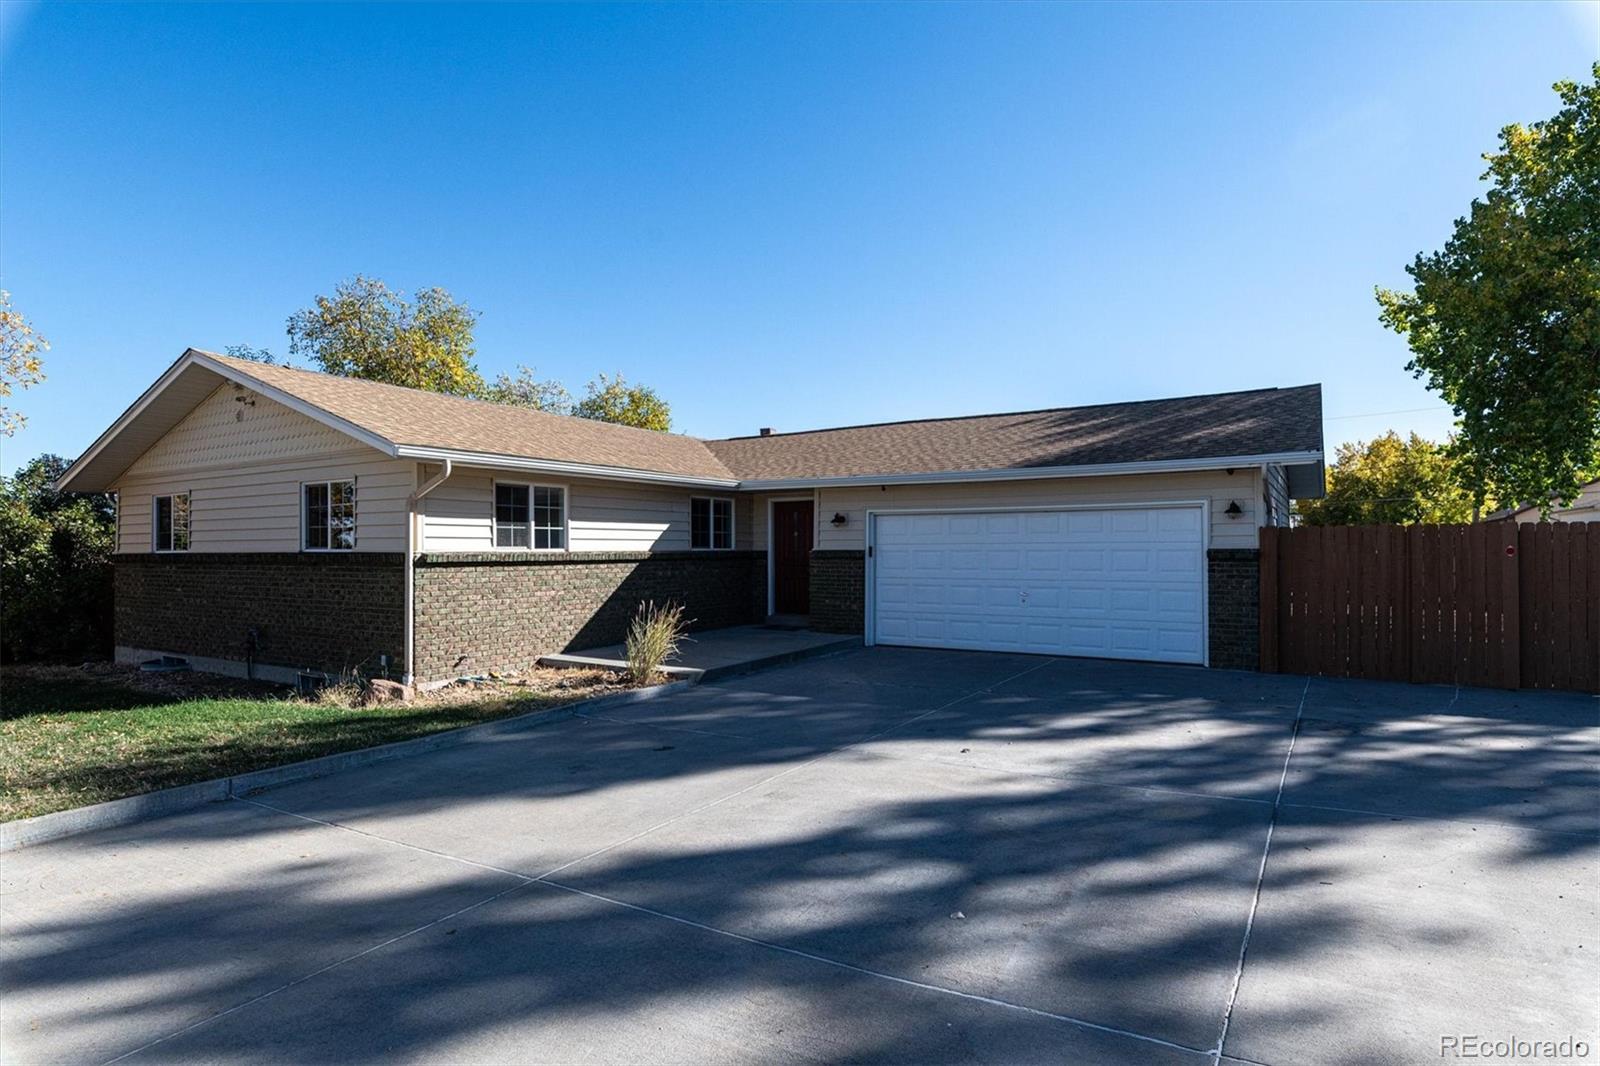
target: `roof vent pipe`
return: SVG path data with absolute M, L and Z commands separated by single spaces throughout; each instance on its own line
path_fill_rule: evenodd
M 773 431 L 771 427 L 761 427 L 758 434 L 762 437 L 766 437 L 771 436 Z

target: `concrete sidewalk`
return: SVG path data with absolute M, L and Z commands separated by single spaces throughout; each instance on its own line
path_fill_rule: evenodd
M 861 637 L 757 626 L 740 626 L 693 633 L 682 643 L 679 655 L 664 670 L 671 676 L 685 680 L 707 681 L 860 646 Z M 540 665 L 562 667 L 626 669 L 626 654 L 622 643 L 597 648 L 541 657 Z

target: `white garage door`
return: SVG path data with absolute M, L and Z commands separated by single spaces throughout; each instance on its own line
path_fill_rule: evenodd
M 1204 530 L 1202 509 L 1188 506 L 1088 510 L 874 515 L 872 634 L 879 644 L 1203 663 Z

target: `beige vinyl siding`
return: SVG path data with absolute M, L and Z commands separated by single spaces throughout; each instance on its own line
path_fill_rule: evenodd
M 1261 508 L 1260 468 L 1238 468 L 1230 475 L 1223 471 L 1121 476 L 933 484 L 821 488 L 817 490 L 818 549 L 863 549 L 867 510 L 1071 506 L 1209 499 L 1211 513 L 1210 548 L 1254 548 L 1258 545 L 1257 518 Z M 1231 501 L 1237 501 L 1243 513 L 1232 520 L 1224 512 Z M 830 523 L 835 513 L 845 513 L 848 522 L 841 528 Z
M 347 451 L 358 444 L 351 437 L 287 407 L 252 392 L 226 385 L 217 389 L 148 450 L 129 469 L 124 476 L 146 478 L 168 473 L 306 458 Z
M 611 481 L 562 479 L 457 467 L 454 474 L 421 501 L 422 549 L 433 552 L 477 552 L 493 550 L 493 486 L 497 482 L 554 486 L 565 488 L 570 551 L 685 551 L 690 549 L 690 498 L 697 496 L 735 497 L 735 548 L 749 547 L 750 504 L 733 493 Z M 436 475 L 439 467 L 426 467 L 424 477 Z
M 271 400 L 224 385 L 143 455 L 118 481 L 118 552 L 135 553 L 152 551 L 152 502 L 155 495 L 190 493 L 190 552 L 290 552 L 300 550 L 301 484 L 307 481 L 353 479 L 357 482 L 357 551 L 404 552 L 407 500 L 415 482 L 415 463 L 388 457 Z M 254 400 L 253 405 L 236 402 L 236 394 Z
M 1266 469 L 1264 498 L 1270 502 L 1270 514 L 1263 516 L 1262 525 L 1289 526 L 1291 504 L 1285 467 L 1281 464 L 1269 464 Z

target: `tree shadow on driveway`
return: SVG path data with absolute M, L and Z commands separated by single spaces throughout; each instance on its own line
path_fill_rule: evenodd
M 405 1058 L 493 1061 L 807 1059 L 834 1061 L 1201 1061 L 1221 1031 L 1295 715 L 1305 697 L 1306 766 L 1294 760 L 1230 1045 L 1281 1056 L 1288 1038 L 1364 1024 L 1292 1061 L 1359 1062 L 1438 1053 L 1424 1031 L 1482 1003 L 1483 969 L 1520 940 L 1558 957 L 1568 939 L 1593 943 L 1595 723 L 1567 700 L 1497 718 L 1485 698 L 1446 708 L 1451 689 L 1406 692 L 1408 704 L 1315 699 L 1322 682 L 1196 670 L 878 649 L 706 687 L 628 711 L 626 721 L 573 721 L 268 792 L 257 799 L 297 818 L 241 803 L 19 852 L 5 867 L 5 1045 L 19 1059 L 104 1060 L 195 1025 L 146 1052 L 152 1060 L 233 1058 L 305 1062 Z M 1490 989 L 1516 1017 L 1587 1024 L 1593 968 L 1579 961 L 1504 973 Z M 1418 960 L 1407 1002 L 1354 997 L 1355 979 L 1374 959 L 1373 935 Z M 1568 900 L 1531 899 L 1497 926 L 1494 909 L 1564 877 L 1583 881 Z M 1436 880 L 1416 908 L 1396 900 L 1396 884 L 1425 866 Z

